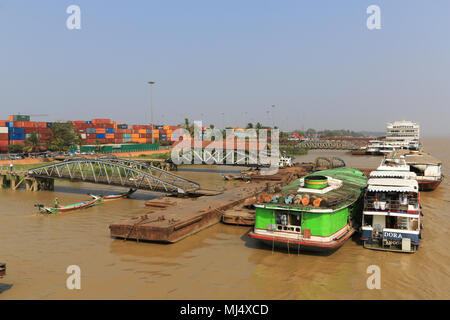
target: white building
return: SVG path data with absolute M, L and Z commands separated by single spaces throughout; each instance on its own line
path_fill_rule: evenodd
M 395 122 L 387 124 L 386 142 L 393 145 L 403 148 L 407 148 L 413 144 L 419 144 L 419 124 L 409 121 L 395 121 Z

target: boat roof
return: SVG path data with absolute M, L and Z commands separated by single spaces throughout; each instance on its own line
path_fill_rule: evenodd
M 328 210 L 328 212 L 345 207 L 355 202 L 360 196 L 367 184 L 367 178 L 361 171 L 351 168 L 334 168 L 336 169 L 331 169 L 314 172 L 304 177 L 322 175 L 337 181 L 338 180 L 342 182 L 339 187 L 330 189 L 330 191 L 323 194 L 317 194 L 315 189 L 311 189 L 301 188 L 301 179 L 297 179 L 292 183 L 282 188 L 281 192 L 284 197 L 288 197 L 290 195 L 307 195 L 311 197 L 323 198 L 326 202 L 326 207 L 314 207 L 311 200 L 310 205 L 304 206 L 300 204 L 270 203 L 265 203 L 261 205 L 255 205 L 259 207 L 275 207 L 288 209 L 298 211 L 325 212 Z
M 368 181 L 368 185 L 367 190 L 370 192 L 418 192 L 418 184 L 417 180 L 411 179 L 386 178 L 370 178 Z
M 411 179 L 415 179 L 417 176 L 415 172 L 408 171 L 404 171 L 384 170 L 380 170 L 382 171 L 375 170 L 377 171 L 372 171 L 370 174 L 370 178 L 398 178 Z
M 389 156 L 384 157 L 382 160 L 380 165 L 377 169 L 377 171 L 404 171 L 409 172 L 410 170 L 410 166 L 408 165 L 403 157 L 393 158 Z
M 441 161 L 432 156 L 428 153 L 424 152 L 412 152 L 408 150 L 397 150 L 394 154 L 398 157 L 403 155 L 405 160 L 408 165 L 423 164 L 436 165 L 440 165 Z

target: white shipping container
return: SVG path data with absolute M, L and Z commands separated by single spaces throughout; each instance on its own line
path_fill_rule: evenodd
M 81 136 L 82 139 L 86 139 L 87 135 L 84 133 L 82 133 Z
M 0 127 L 0 133 L 8 133 L 8 129 L 10 128 L 6 127 Z

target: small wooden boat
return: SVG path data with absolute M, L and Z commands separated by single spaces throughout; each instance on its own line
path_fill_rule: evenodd
M 2 263 L 0 263 L 0 277 L 1 279 L 4 275 L 5 277 L 6 271 L 6 264 Z
M 50 214 L 65 213 L 67 212 L 76 210 L 90 207 L 94 205 L 102 199 L 100 196 L 90 195 L 94 198 L 92 200 L 64 206 L 62 206 L 55 208 L 51 207 L 47 207 L 41 204 L 40 204 L 34 205 L 39 208 L 40 213 L 46 214 Z
M 114 200 L 128 197 L 135 192 L 136 192 L 136 189 L 130 189 L 130 190 L 124 193 L 120 194 L 112 194 L 105 196 L 102 197 L 102 200 Z
M 222 178 L 226 181 L 238 180 L 242 180 L 246 181 L 250 180 L 250 178 L 249 176 L 245 174 L 233 175 L 226 175 L 222 174 Z

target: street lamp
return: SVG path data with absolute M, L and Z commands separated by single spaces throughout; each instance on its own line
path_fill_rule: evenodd
M 274 116 L 275 105 L 272 105 L 272 114 L 273 128 L 275 128 L 275 114 Z
M 152 85 L 156 83 L 155 82 L 151 81 L 147 83 L 150 84 L 150 99 L 151 115 L 152 131 L 152 145 L 154 142 L 154 127 L 153 114 L 152 97 Z

